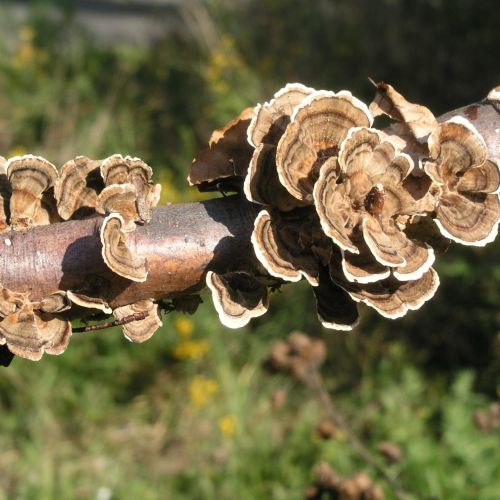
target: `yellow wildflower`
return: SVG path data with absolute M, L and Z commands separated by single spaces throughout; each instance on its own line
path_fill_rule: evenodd
M 198 360 L 204 357 L 210 348 L 210 343 L 206 340 L 182 340 L 178 345 L 174 347 L 173 352 L 174 356 L 178 359 L 183 360 Z
M 236 431 L 236 417 L 233 415 L 226 415 L 218 419 L 218 427 L 221 433 L 226 437 L 231 437 L 235 435 Z
M 179 334 L 182 338 L 187 339 L 192 335 L 194 328 L 192 321 L 187 318 L 183 317 L 177 317 L 173 322 L 173 327 Z
M 45 51 L 36 47 L 34 43 L 35 31 L 30 26 L 24 26 L 20 31 L 19 37 L 20 41 L 18 48 L 13 61 L 16 66 L 20 68 L 32 68 L 40 64 L 47 62 L 48 56 Z
M 16 145 L 11 149 L 9 150 L 7 155 L 8 157 L 21 156 L 25 155 L 27 153 L 26 148 L 22 147 L 24 146 Z
M 206 378 L 201 376 L 197 376 L 192 379 L 189 388 L 189 392 L 191 403 L 195 406 L 200 408 L 206 406 L 217 392 L 218 390 L 218 385 L 215 380 Z

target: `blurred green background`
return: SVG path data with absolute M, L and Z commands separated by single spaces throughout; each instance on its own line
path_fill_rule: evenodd
M 500 397 L 500 243 L 481 249 L 453 247 L 437 264 L 442 283 L 435 300 L 400 321 L 383 320 L 365 308 L 361 326 L 351 335 L 321 329 L 308 286 L 294 285 L 273 296 L 269 314 L 236 332 L 220 327 L 209 296 L 193 318 L 171 313 L 152 340 L 142 345 L 128 343 L 118 329 L 74 337 L 64 357 L 45 356 L 39 364 L 17 359 L 0 373 L 0 498 L 78 498 L 299 499 L 312 479 L 314 465 L 323 460 L 344 476 L 365 470 L 392 499 L 393 494 L 368 465 L 361 460 L 342 433 L 323 441 L 314 429 L 324 416 L 320 402 L 298 383 L 284 376 L 267 374 L 260 368 L 273 342 L 296 328 L 328 342 L 328 359 L 322 371 L 335 404 L 375 457 L 380 442 L 389 441 L 402 448 L 402 459 L 386 469 L 413 498 L 500 498 L 500 430 L 477 429 L 472 416 Z M 429 106 L 436 115 L 479 99 L 500 82 L 500 11 L 498 0 L 345 0 L 135 1 L 62 1 L 0 2 L 0 154 L 6 157 L 26 153 L 41 154 L 58 165 L 79 154 L 100 158 L 116 152 L 138 156 L 153 166 L 157 180 L 163 184 L 162 203 L 202 199 L 185 181 L 191 160 L 214 130 L 246 107 L 267 99 L 287 82 L 298 81 L 316 88 L 347 89 L 368 102 L 374 95 L 367 77 L 391 83 L 410 100 Z

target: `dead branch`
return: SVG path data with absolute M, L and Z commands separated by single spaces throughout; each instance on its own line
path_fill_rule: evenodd
M 5 232 L 0 239 L 0 282 L 7 289 L 30 292 L 31 301 L 40 300 L 58 290 L 70 290 L 88 289 L 90 283 L 97 295 L 105 299 L 113 308 L 148 298 L 160 299 L 184 294 L 203 288 L 206 271 L 224 272 L 240 266 L 242 260 L 254 260 L 250 237 L 258 207 L 248 202 L 242 196 L 231 196 L 198 203 L 170 205 L 155 209 L 152 222 L 139 227 L 130 236 L 130 246 L 147 259 L 149 266 L 148 279 L 142 283 L 134 283 L 109 271 L 102 259 L 99 232 L 102 217 L 58 223 L 22 231 Z M 484 101 L 455 110 L 440 117 L 440 122 L 455 115 L 462 115 L 472 122 L 485 139 L 491 157 L 500 158 L 500 113 L 491 103 Z

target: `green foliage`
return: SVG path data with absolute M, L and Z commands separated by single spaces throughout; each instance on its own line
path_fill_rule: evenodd
M 19 359 L 0 374 L 0 498 L 247 498 L 300 499 L 318 461 L 327 460 L 342 476 L 365 470 L 375 479 L 377 474 L 360 459 L 343 433 L 325 442 L 314 430 L 324 411 L 312 394 L 288 377 L 267 375 L 260 367 L 273 341 L 298 328 L 326 340 L 330 353 L 322 372 L 335 404 L 375 457 L 380 441 L 394 442 L 404 451 L 402 461 L 386 468 L 414 498 L 495 498 L 500 488 L 498 431 L 480 431 L 473 426 L 473 412 L 500 394 L 499 328 L 500 268 L 497 243 L 485 249 L 454 248 L 439 261 L 441 287 L 435 300 L 402 320 L 391 322 L 364 310 L 364 320 L 355 334 L 326 333 L 316 320 L 314 300 L 307 286 L 286 287 L 274 294 L 270 312 L 240 332 L 220 328 L 208 297 L 192 321 L 173 314 L 164 318 L 164 327 L 145 345 L 130 345 L 117 330 L 73 336 L 68 353 L 35 364 Z M 499 12 L 495 2 L 408 1 L 346 2 L 288 2 L 284 0 L 235 2 L 211 1 L 203 12 L 215 35 L 209 44 L 191 36 L 187 29 L 168 34 L 151 48 L 103 47 L 74 25 L 71 2 L 36 2 L 27 24 L 20 26 L 0 6 L 0 154 L 7 156 L 27 152 L 43 154 L 58 165 L 80 153 L 99 158 L 115 152 L 140 156 L 150 163 L 163 186 L 163 203 L 200 198 L 186 186 L 185 179 L 191 159 L 213 131 L 246 107 L 269 97 L 282 84 L 290 80 L 331 89 L 349 88 L 365 99 L 372 97 L 366 76 L 393 82 L 408 97 L 434 107 L 437 113 L 479 98 L 500 81 L 497 59 Z M 276 390 L 285 391 L 287 399 L 279 409 L 271 403 Z M 62 7 L 60 18 L 46 14 L 55 3 Z

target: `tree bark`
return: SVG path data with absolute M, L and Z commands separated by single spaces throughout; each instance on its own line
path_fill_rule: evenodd
M 1 285 L 14 291 L 31 292 L 31 301 L 37 301 L 58 290 L 84 290 L 90 287 L 114 307 L 149 298 L 159 299 L 185 294 L 203 288 L 206 270 L 224 272 L 254 258 L 250 240 L 254 219 L 259 208 L 238 195 L 197 203 L 170 205 L 155 209 L 151 223 L 140 227 L 129 235 L 130 246 L 147 258 L 149 265 L 148 279 L 143 283 L 135 283 L 116 275 L 108 270 L 102 259 L 99 229 L 102 217 L 37 227 L 25 232 L 7 232 L 0 236 L 0 255 Z M 500 113 L 491 103 L 481 102 L 458 109 L 439 117 L 441 121 L 460 114 L 470 120 L 484 137 L 491 157 L 500 158 Z

